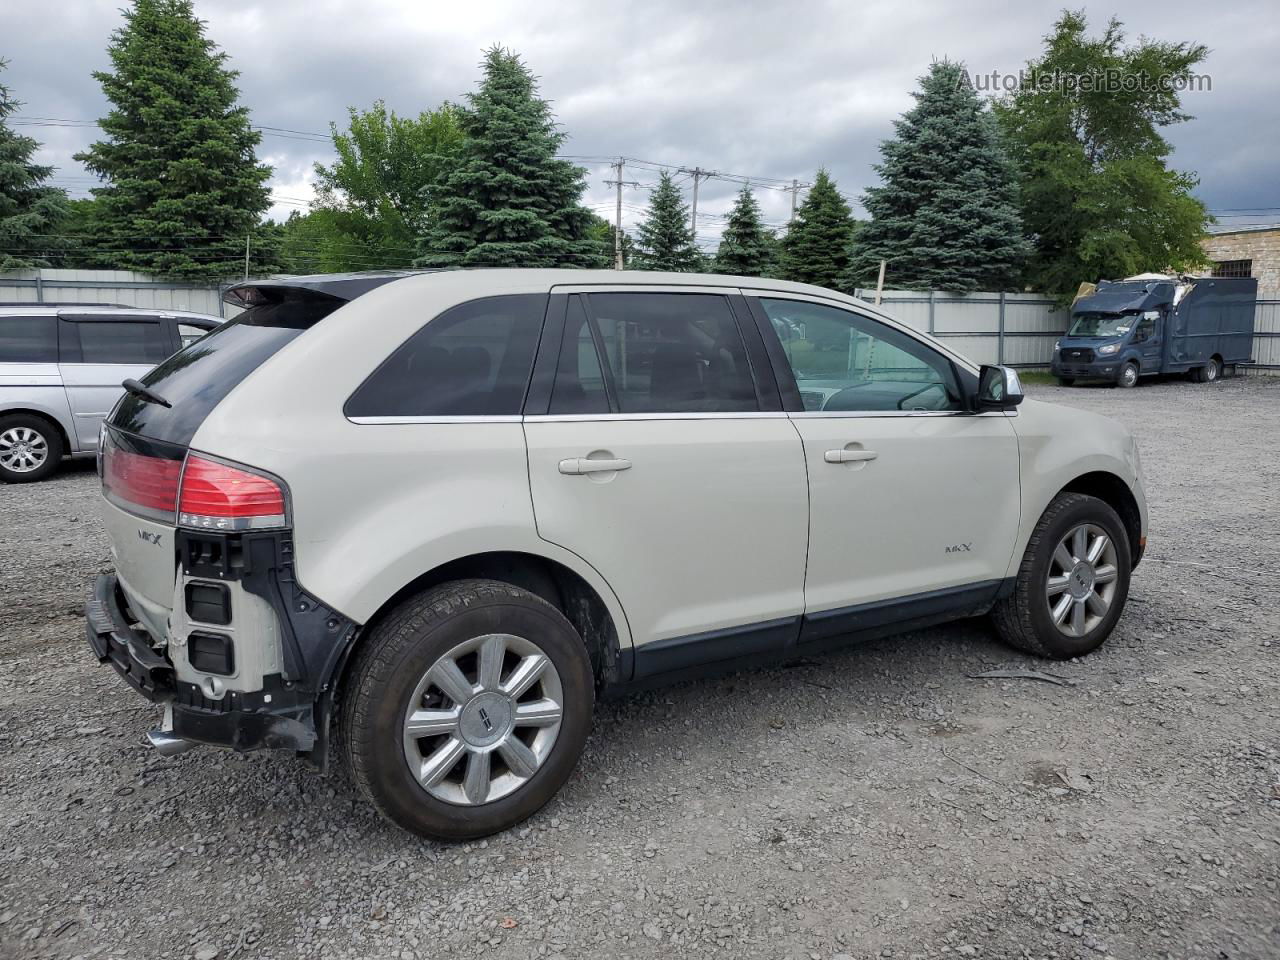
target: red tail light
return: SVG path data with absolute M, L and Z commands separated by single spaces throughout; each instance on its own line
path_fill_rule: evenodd
M 279 484 L 267 477 L 192 454 L 187 457 L 178 504 L 178 524 L 201 529 L 232 530 L 266 527 L 284 526 L 286 514 L 284 492 Z
M 129 509 L 140 509 L 143 513 L 163 519 L 171 520 L 178 501 L 179 483 L 183 465 L 181 459 L 168 459 L 144 455 L 124 449 L 105 436 L 102 442 L 102 479 L 104 491 L 108 498 Z

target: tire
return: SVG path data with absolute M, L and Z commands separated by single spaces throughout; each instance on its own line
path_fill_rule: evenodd
M 64 446 L 60 432 L 51 422 L 40 416 L 20 413 L 0 416 L 0 480 L 10 483 L 36 482 L 45 479 L 57 470 L 64 452 Z
M 1128 362 L 1123 366 L 1117 379 L 1117 385 L 1125 389 L 1136 387 L 1139 380 L 1139 368 L 1137 364 L 1133 362 Z
M 1060 493 L 1044 512 L 1032 534 L 1020 566 L 1012 595 L 996 604 L 990 615 L 1001 637 L 1012 646 L 1032 654 L 1053 659 L 1067 659 L 1082 656 L 1096 649 L 1107 639 L 1123 611 L 1129 587 L 1131 568 L 1130 546 L 1125 528 L 1116 512 L 1102 500 L 1080 493 Z M 1085 528 L 1089 546 L 1096 544 L 1096 531 L 1104 535 L 1109 543 L 1096 566 L 1100 581 L 1093 588 L 1100 601 L 1107 600 L 1105 613 L 1095 613 L 1096 606 L 1087 599 L 1076 600 L 1086 582 L 1092 583 L 1094 566 L 1080 573 L 1084 583 L 1062 573 L 1064 566 L 1055 554 L 1065 538 Z M 1055 623 L 1051 607 L 1070 596 L 1070 606 L 1061 628 Z M 1070 634 L 1077 607 L 1083 602 L 1085 615 L 1078 631 Z M 1049 592 L 1051 578 L 1071 585 L 1054 595 Z M 1102 583 L 1107 566 L 1114 567 L 1114 579 Z
M 1057 380 L 1058 384 L 1063 387 L 1069 387 L 1075 384 L 1075 377 L 1058 377 Z
M 528 591 L 495 581 L 465 580 L 437 586 L 403 602 L 365 638 L 348 675 L 340 721 L 347 762 L 356 785 L 386 819 L 408 831 L 438 839 L 456 841 L 485 836 L 512 827 L 541 809 L 566 781 L 578 761 L 591 726 L 594 703 L 594 680 L 588 654 L 580 636 L 557 609 Z M 523 696 L 507 697 L 503 687 L 518 689 L 517 673 L 536 658 L 535 650 L 549 661 Z M 479 647 L 460 654 L 458 649 L 498 643 L 496 682 L 482 683 Z M 452 699 L 432 679 L 448 659 L 466 683 Z M 411 703 L 430 731 L 417 740 L 406 728 Z M 559 723 L 520 721 L 519 710 L 547 719 L 558 695 Z M 409 762 L 426 772 L 433 759 L 453 756 L 434 765 L 442 779 L 419 778 Z M 470 776 L 479 754 L 486 756 L 473 793 Z M 519 765 L 531 761 L 530 773 L 522 776 Z
M 1200 375 L 1202 383 L 1211 383 L 1215 382 L 1220 378 L 1221 372 L 1221 363 L 1215 356 L 1209 360 L 1207 365 L 1201 369 Z

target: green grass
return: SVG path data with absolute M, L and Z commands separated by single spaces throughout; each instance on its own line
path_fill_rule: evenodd
M 1021 382 L 1025 384 L 1048 385 L 1057 385 L 1057 379 L 1049 372 L 1045 370 L 1019 370 L 1018 375 Z

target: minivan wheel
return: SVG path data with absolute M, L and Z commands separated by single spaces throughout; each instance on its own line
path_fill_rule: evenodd
M 355 783 L 385 818 L 409 831 L 444 840 L 472 839 L 509 828 L 535 813 L 559 790 L 576 765 L 590 729 L 594 702 L 594 678 L 583 641 L 558 609 L 529 592 L 497 581 L 469 580 L 440 585 L 404 602 L 372 630 L 356 656 L 341 709 L 344 744 Z
M 1132 388 L 1136 386 L 1139 380 L 1139 369 L 1136 363 L 1129 362 L 1125 364 L 1120 373 L 1117 381 L 1119 386 L 1123 388 Z
M 56 470 L 64 451 L 61 437 L 56 428 L 43 418 L 27 414 L 0 415 L 0 480 L 11 483 L 35 482 L 44 479 Z
M 1130 583 L 1131 557 L 1127 533 L 1117 513 L 1102 500 L 1082 494 L 1066 493 L 1057 496 L 1042 516 L 1031 537 L 1018 572 L 1012 595 L 996 604 L 991 616 L 1002 638 L 1015 647 L 1037 655 L 1057 659 L 1068 659 L 1090 653 L 1107 639 L 1123 611 Z
M 1201 382 L 1210 383 L 1214 382 L 1218 380 L 1221 372 L 1219 362 L 1216 358 L 1211 358 L 1206 366 L 1202 369 Z

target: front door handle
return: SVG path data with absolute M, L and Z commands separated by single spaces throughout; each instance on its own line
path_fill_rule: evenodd
M 825 462 L 835 464 L 853 462 L 870 461 L 876 459 L 878 455 L 876 451 L 861 449 L 838 449 L 826 451 L 824 455 Z
M 572 458 L 559 461 L 558 468 L 560 473 L 566 475 L 582 475 L 594 473 L 613 472 L 630 469 L 632 465 L 631 461 L 626 459 L 605 459 Z

